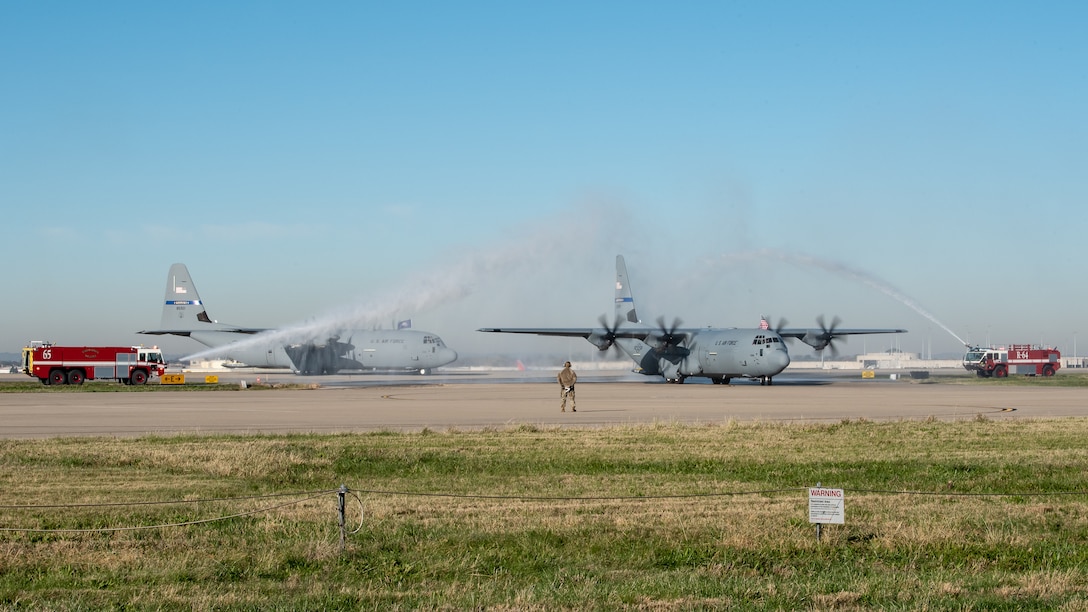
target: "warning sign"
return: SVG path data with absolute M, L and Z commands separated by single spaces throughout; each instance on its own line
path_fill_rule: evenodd
M 823 524 L 845 524 L 844 499 L 844 489 L 836 489 L 820 488 L 809 488 L 809 522 Z

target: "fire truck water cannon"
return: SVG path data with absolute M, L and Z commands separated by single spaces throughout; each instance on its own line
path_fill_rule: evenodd
M 965 369 L 975 372 L 977 376 L 985 378 L 1004 378 L 1011 374 L 1019 374 L 1031 376 L 1053 376 L 1061 367 L 1061 355 L 1059 349 L 1025 344 L 1014 344 L 1007 347 L 969 347 L 963 359 Z
M 72 347 L 58 346 L 51 343 L 35 341 L 23 348 L 22 372 L 36 378 L 46 385 L 82 384 L 86 380 L 116 380 L 125 384 L 136 385 L 146 384 L 152 376 L 162 376 L 165 371 L 165 363 L 161 350 L 157 347 L 130 346 L 126 347 L 108 346 L 92 346 Z

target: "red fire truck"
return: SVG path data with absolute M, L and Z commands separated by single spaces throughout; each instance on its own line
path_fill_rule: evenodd
M 1004 378 L 1011 374 L 1021 374 L 1033 376 L 1053 376 L 1061 366 L 1060 362 L 1061 354 L 1057 348 L 1046 348 L 1035 345 L 1013 344 L 1008 347 L 992 348 L 971 347 L 963 358 L 963 366 L 969 371 L 975 371 L 978 377 Z
M 157 347 L 127 346 L 65 347 L 43 342 L 33 342 L 23 349 L 22 372 L 38 379 L 45 385 L 81 384 L 86 380 L 105 379 L 118 380 L 126 384 L 143 385 L 153 376 L 162 376 L 165 370 L 162 352 Z

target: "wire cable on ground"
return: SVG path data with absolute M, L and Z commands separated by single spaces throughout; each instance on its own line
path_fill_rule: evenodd
M 36 528 L 0 528 L 0 532 L 41 533 L 74 533 L 115 532 L 146 530 L 189 526 L 227 520 L 266 512 L 302 503 L 326 495 L 330 491 L 324 491 L 306 498 L 271 506 L 225 516 L 182 522 L 142 526 L 116 527 L 86 528 L 81 529 L 59 528 L 46 529 Z
M 731 492 L 656 495 L 602 496 L 543 496 L 467 494 L 418 492 L 366 489 L 356 489 L 355 492 L 377 495 L 389 495 L 427 497 L 445 497 L 449 498 L 538 501 L 633 501 L 668 499 L 678 499 L 762 495 L 805 490 L 805 488 L 793 487 L 789 488 Z
M 208 498 L 192 500 L 32 505 L 0 504 L 0 509 L 17 510 L 91 508 L 188 504 L 278 498 L 303 495 L 308 497 L 271 506 L 214 518 L 144 526 L 85 528 L 80 529 L 58 528 L 53 529 L 0 527 L 0 532 L 43 533 L 83 533 L 135 531 L 190 526 L 228 520 L 267 512 L 302 503 L 333 493 L 341 493 L 340 488 L 310 491 L 268 494 L 227 498 Z M 350 534 L 361 532 L 364 523 L 365 505 L 359 494 L 417 497 L 437 497 L 463 499 L 552 502 L 557 501 L 643 501 L 765 495 L 804 491 L 810 487 L 788 487 L 782 488 L 727 492 L 655 495 L 599 496 L 540 496 L 465 494 L 403 491 L 374 489 L 344 489 L 343 493 L 351 495 L 360 506 L 359 525 Z M 988 493 L 984 492 L 924 491 L 865 489 L 844 489 L 845 492 L 870 494 L 948 497 L 1021 497 L 1088 496 L 1088 491 L 1019 492 Z
M 82 508 L 105 507 L 167 505 L 189 504 L 271 498 L 318 494 L 336 492 L 336 488 L 332 490 L 321 490 L 266 494 L 224 498 L 209 498 L 189 500 L 174 500 L 130 502 L 89 503 L 69 504 L 21 505 L 13 505 L 0 504 L 0 509 L 40 509 L 63 508 Z
M 1002 493 L 984 492 L 927 491 L 890 490 L 868 489 L 844 489 L 844 491 L 854 493 L 865 493 L 891 495 L 930 496 L 955 497 L 1034 497 L 1057 496 L 1081 496 L 1088 495 L 1088 491 L 1065 491 L 1043 492 L 1006 492 Z
M 362 529 L 364 524 L 365 506 L 363 501 L 359 495 L 357 495 L 355 491 L 349 489 L 345 492 L 351 495 L 359 505 L 360 509 L 360 518 L 358 526 L 347 534 L 352 535 L 359 533 Z
M 811 487 L 787 487 L 782 488 L 731 492 L 649 495 L 609 496 L 542 496 L 435 493 L 371 489 L 358 489 L 354 492 L 376 495 L 459 498 L 464 499 L 481 499 L 535 501 L 631 501 L 723 497 L 757 495 L 767 495 L 792 492 L 806 491 Z M 1073 496 L 1088 495 L 1087 491 L 972 493 L 968 492 L 938 491 L 881 490 L 877 489 L 850 489 L 844 488 L 844 492 L 890 495 L 908 495 L 958 497 L 1030 497 L 1053 496 Z

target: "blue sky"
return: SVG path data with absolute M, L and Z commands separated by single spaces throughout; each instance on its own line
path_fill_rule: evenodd
M 644 319 L 680 317 L 688 325 L 753 326 L 762 312 L 801 327 L 838 314 L 849 327 L 908 327 L 906 337 L 865 340 L 866 349 L 958 351 L 955 338 L 897 298 L 859 280 L 859 273 L 907 298 L 971 341 L 1053 343 L 1071 353 L 1076 332 L 1087 331 L 1085 269 L 1088 76 L 1087 7 L 1077 3 L 694 3 L 146 3 L 9 3 L 0 22 L 4 93 L 0 98 L 0 235 L 5 253 L 0 351 L 15 351 L 31 338 L 75 344 L 154 342 L 132 332 L 157 327 L 167 268 L 175 261 L 187 263 L 213 318 L 257 327 L 291 324 L 330 312 L 369 312 L 381 323 L 409 317 L 463 353 L 567 349 L 566 340 L 485 336 L 471 331 L 482 326 L 590 325 L 611 309 L 614 255 L 624 253 Z M 163 344 L 182 353 L 200 346 L 179 338 Z

